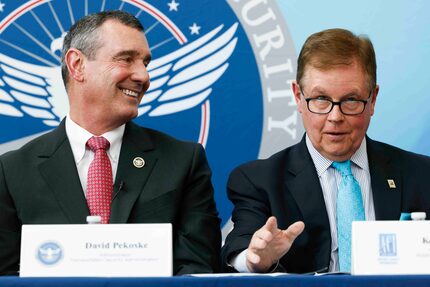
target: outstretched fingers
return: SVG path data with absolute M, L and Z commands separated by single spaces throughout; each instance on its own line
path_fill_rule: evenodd
M 286 239 L 292 244 L 297 237 L 303 232 L 305 226 L 303 222 L 301 221 L 297 221 L 289 226 L 287 229 L 282 231 L 285 238 Z

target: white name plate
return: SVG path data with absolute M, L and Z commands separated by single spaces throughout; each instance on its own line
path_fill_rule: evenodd
M 353 222 L 352 229 L 352 246 L 351 273 L 357 275 L 412 274 L 430 274 L 430 221 L 363 221 L 361 222 Z
M 171 224 L 73 224 L 69 225 L 22 225 L 20 276 L 25 277 L 130 277 L 172 276 L 172 229 Z

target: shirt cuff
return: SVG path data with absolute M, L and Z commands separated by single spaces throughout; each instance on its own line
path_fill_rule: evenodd
M 246 262 L 247 248 L 240 253 L 231 259 L 229 263 L 234 269 L 241 273 L 251 273 L 251 272 L 248 268 Z M 282 270 L 277 269 L 280 267 L 279 263 L 279 259 L 270 269 L 267 273 L 278 272 L 285 272 L 285 270 L 281 269 Z
M 240 253 L 231 259 L 230 262 L 229 262 L 232 267 L 239 272 L 244 273 L 248 273 L 252 272 L 247 268 L 246 262 L 247 248 Z

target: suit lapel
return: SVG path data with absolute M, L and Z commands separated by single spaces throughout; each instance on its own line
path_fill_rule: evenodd
M 331 242 L 329 222 L 324 199 L 321 187 L 316 170 L 311 157 L 307 149 L 305 141 L 305 136 L 302 141 L 291 150 L 290 154 L 290 158 L 286 161 L 285 182 L 288 191 L 292 194 L 303 217 L 304 222 L 314 228 L 308 231 L 310 236 L 319 237 L 318 246 L 313 246 L 309 248 L 315 248 L 315 258 L 316 262 L 315 268 L 319 268 L 326 267 L 330 259 Z
M 131 122 L 126 125 L 122 144 L 114 188 L 114 196 L 111 209 L 111 223 L 126 223 L 129 217 L 131 211 L 136 201 L 140 195 L 152 171 L 156 164 L 158 156 L 154 146 L 148 134 L 140 127 Z M 139 157 L 144 159 L 145 163 L 143 167 L 139 168 L 134 165 L 133 160 Z M 144 191 L 150 196 L 151 191 L 154 193 L 158 191 L 149 189 Z M 122 184 L 122 190 L 119 189 Z
M 291 151 L 291 159 L 288 160 L 286 168 L 287 168 L 286 179 L 285 183 L 296 201 L 302 214 L 305 219 L 313 219 L 311 220 L 326 218 L 328 224 L 328 218 L 325 211 L 326 211 L 325 204 L 321 187 L 312 159 L 308 152 L 304 140 L 296 147 L 298 151 Z M 316 216 L 319 218 L 314 218 Z
M 86 223 L 86 217 L 89 213 L 85 198 L 79 178 L 69 141 L 68 141 L 65 130 L 65 122 L 63 121 L 59 127 L 52 132 L 48 140 L 45 144 L 45 150 L 39 154 L 39 158 L 47 158 L 39 166 L 39 170 L 46 183 L 52 190 L 60 205 L 68 218 L 70 223 Z
M 377 220 L 398 220 L 400 215 L 401 207 L 401 186 L 402 186 L 400 170 L 392 163 L 390 158 L 386 154 L 381 144 L 374 141 L 367 137 L 367 149 L 370 171 L 373 198 L 375 209 L 375 216 Z M 393 180 L 395 184 L 395 188 L 390 188 L 388 180 Z

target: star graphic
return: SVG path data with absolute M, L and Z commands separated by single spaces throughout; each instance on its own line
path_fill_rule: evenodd
M 0 12 L 1 12 L 5 11 L 3 9 L 5 5 L 5 4 L 0 1 Z
M 202 28 L 199 26 L 195 23 L 194 22 L 192 26 L 189 26 L 189 27 L 191 34 L 192 35 L 197 34 L 195 35 L 199 35 L 199 30 Z
M 178 10 L 178 6 L 181 4 L 174 1 L 176 0 L 173 0 L 169 3 L 166 4 L 169 6 L 169 11 L 175 11 L 177 12 Z

